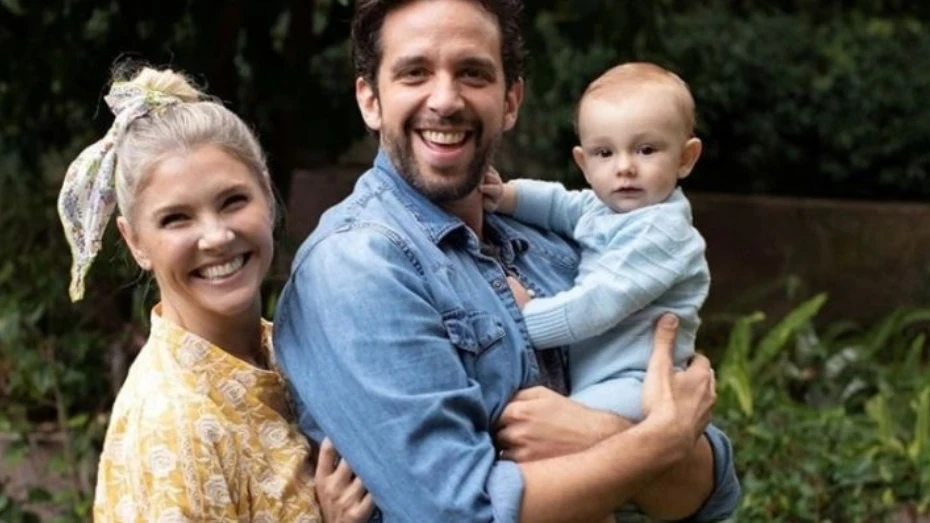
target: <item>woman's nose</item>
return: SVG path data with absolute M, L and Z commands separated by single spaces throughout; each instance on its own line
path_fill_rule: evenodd
M 222 248 L 233 240 L 235 236 L 232 230 L 224 223 L 220 221 L 215 221 L 205 225 L 198 241 L 198 248 L 205 250 L 214 250 Z

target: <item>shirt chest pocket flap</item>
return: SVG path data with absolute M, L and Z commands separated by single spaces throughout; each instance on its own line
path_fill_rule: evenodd
M 493 315 L 487 312 L 474 310 L 468 311 L 460 309 L 443 314 L 443 322 L 450 342 L 460 350 L 479 356 L 493 346 L 504 337 L 505 333 L 504 327 L 501 321 Z

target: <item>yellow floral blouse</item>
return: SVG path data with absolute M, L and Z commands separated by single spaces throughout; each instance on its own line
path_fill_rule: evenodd
M 160 523 L 194 521 L 230 521 L 319 523 L 321 518 L 314 493 L 309 445 L 292 423 L 284 382 L 276 372 L 260 369 L 238 359 L 201 338 L 162 318 L 158 305 L 153 311 L 150 337 L 131 368 L 114 406 L 98 470 L 94 512 L 95 521 L 151 521 Z M 270 358 L 271 323 L 263 322 L 265 346 Z

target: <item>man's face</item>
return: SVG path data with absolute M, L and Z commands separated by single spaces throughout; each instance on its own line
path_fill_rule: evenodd
M 434 202 L 442 204 L 459 200 L 477 188 L 501 135 L 515 124 L 522 95 L 522 81 L 514 82 L 510 89 L 506 89 L 501 54 L 501 34 L 496 18 L 477 4 L 468 0 L 414 0 L 390 12 L 385 19 L 381 31 L 381 60 L 377 74 L 377 90 L 362 78 L 356 81 L 357 100 L 367 125 L 380 133 L 381 146 L 386 150 L 404 178 L 414 187 Z

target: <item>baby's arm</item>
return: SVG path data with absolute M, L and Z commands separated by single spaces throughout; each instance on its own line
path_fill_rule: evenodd
M 550 297 L 532 299 L 527 304 L 523 312 L 531 341 L 538 349 L 561 346 L 599 335 L 661 296 L 680 280 L 690 266 L 703 256 L 704 244 L 685 219 L 661 216 L 656 212 L 642 220 L 627 223 L 611 237 L 595 267 L 584 275 L 573 288 Z
M 571 236 L 581 217 L 600 202 L 591 190 L 576 191 L 568 190 L 560 183 L 526 179 L 519 179 L 507 183 L 506 186 L 513 188 L 513 210 L 511 214 L 518 220 L 567 236 Z
M 490 167 L 481 185 L 485 209 L 489 211 L 512 215 L 518 220 L 568 236 L 572 234 L 578 221 L 585 211 L 598 202 L 591 191 L 568 191 L 560 183 L 522 179 L 504 183 L 496 170 Z

